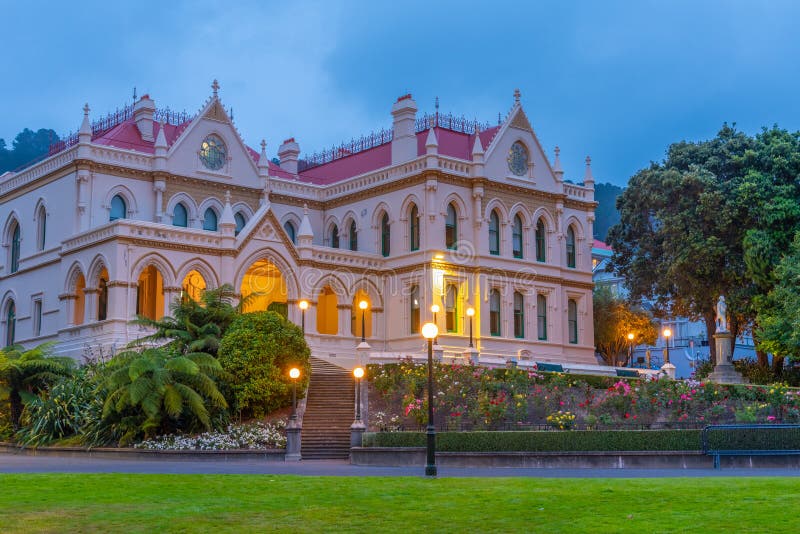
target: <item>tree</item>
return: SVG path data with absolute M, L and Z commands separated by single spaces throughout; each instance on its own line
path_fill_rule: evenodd
M 203 353 L 174 354 L 162 347 L 145 349 L 141 352 L 131 350 L 120 353 L 109 362 L 111 372 L 106 385 L 108 394 L 103 407 L 102 418 L 116 422 L 120 429 L 121 443 L 128 443 L 141 436 L 148 437 L 177 430 L 196 430 L 201 426 L 207 430 L 213 427 L 207 403 L 213 408 L 226 409 L 227 404 L 215 381 L 223 373 L 220 364 L 213 356 Z
M 48 152 L 50 145 L 60 140 L 58 136 L 52 129 L 40 129 L 35 132 L 26 128 L 16 136 L 12 143 L 12 150 L 7 150 L 5 140 L 0 139 L 0 174 L 14 169 L 35 160 Z
M 623 188 L 610 183 L 599 183 L 595 185 L 595 199 L 598 203 L 595 213 L 594 233 L 594 237 L 602 241 L 606 240 L 609 229 L 620 221 L 620 215 L 616 207 L 616 199 L 622 193 Z
M 67 376 L 72 372 L 73 366 L 72 359 L 54 357 L 50 355 L 54 343 L 43 343 L 27 351 L 20 345 L 7 346 L 0 351 L 0 398 L 9 400 L 11 423 L 16 430 L 19 426 L 20 420 L 23 408 L 23 403 L 34 398 L 41 391 L 45 389 L 60 377 Z
M 293 365 L 301 370 L 301 379 L 297 382 L 301 392 L 307 386 L 310 369 L 309 359 L 310 353 L 301 329 L 276 312 L 267 311 L 244 314 L 234 320 L 221 342 L 218 357 L 223 368 L 228 374 L 228 397 L 234 410 L 245 416 L 258 417 L 290 404 L 292 387 L 288 371 Z
M 133 323 L 155 329 L 154 333 L 139 339 L 133 344 L 140 344 L 156 341 L 171 340 L 170 345 L 180 352 L 204 352 L 216 356 L 221 339 L 235 318 L 240 315 L 241 303 L 237 306 L 233 304 L 235 294 L 232 286 L 228 284 L 216 288 L 203 291 L 200 302 L 190 299 L 177 299 L 170 305 L 172 316 L 166 316 L 156 321 L 140 315 Z
M 624 300 L 614 295 L 608 287 L 600 286 L 594 290 L 593 301 L 595 344 L 596 350 L 607 364 L 612 366 L 625 365 L 629 364 L 627 350 L 631 345 L 648 344 L 653 344 L 658 336 L 657 326 L 648 312 L 636 307 L 632 306 Z M 634 334 L 634 339 L 629 341 L 628 334 Z
M 697 143 L 680 142 L 670 146 L 665 161 L 638 172 L 631 178 L 628 186 L 616 202 L 622 220 L 609 230 L 609 243 L 614 250 L 612 264 L 618 274 L 624 276 L 632 297 L 652 300 L 659 315 L 670 314 L 705 320 L 709 340 L 715 332 L 715 305 L 720 295 L 725 295 L 731 317 L 731 330 L 735 337 L 752 318 L 752 297 L 754 293 L 744 265 L 743 238 L 748 225 L 749 208 L 736 193 L 747 172 L 749 156 L 755 149 L 755 140 L 725 124 L 714 139 Z M 709 349 L 714 357 L 713 343 Z

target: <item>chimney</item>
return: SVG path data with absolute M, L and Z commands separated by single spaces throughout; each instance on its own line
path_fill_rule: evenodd
M 154 101 L 146 93 L 139 101 L 134 104 L 133 116 L 142 139 L 146 141 L 154 141 L 153 130 L 153 120 L 155 109 Z
M 416 113 L 418 109 L 416 104 L 409 93 L 398 98 L 392 108 L 393 122 L 393 134 L 391 151 L 392 155 L 391 163 L 394 165 L 412 160 L 417 157 L 417 143 L 415 133 L 415 123 Z
M 296 176 L 298 172 L 298 158 L 300 151 L 299 145 L 293 137 L 285 140 L 278 150 L 278 157 L 280 161 L 280 167 L 286 171 Z

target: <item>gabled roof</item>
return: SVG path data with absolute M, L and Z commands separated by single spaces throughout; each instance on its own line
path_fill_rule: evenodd
M 155 152 L 155 141 L 149 141 L 142 139 L 141 135 L 137 126 L 133 119 L 129 119 L 118 124 L 112 128 L 101 133 L 92 139 L 93 144 L 108 146 L 152 154 Z M 176 126 L 171 124 L 164 124 L 165 136 L 168 145 L 170 148 L 190 123 L 190 121 L 188 121 Z M 153 120 L 153 140 L 158 136 L 159 124 Z

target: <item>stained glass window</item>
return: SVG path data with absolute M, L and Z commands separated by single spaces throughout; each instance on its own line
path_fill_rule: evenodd
M 524 145 L 521 142 L 517 141 L 510 147 L 508 158 L 508 165 L 511 172 L 518 176 L 523 176 L 527 173 L 528 167 L 528 152 Z
M 219 170 L 224 166 L 226 159 L 227 152 L 225 144 L 219 136 L 213 134 L 206 137 L 201 144 L 200 155 L 201 161 L 205 167 L 211 170 Z

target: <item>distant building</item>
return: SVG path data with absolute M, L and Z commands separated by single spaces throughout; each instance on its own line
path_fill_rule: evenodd
M 393 127 L 314 155 L 303 154 L 296 138 L 287 138 L 277 150 L 278 165 L 268 157 L 265 142 L 256 151 L 244 143 L 220 99 L 216 82 L 211 97 L 192 116 L 161 110 L 149 96 L 92 124 L 87 105 L 80 131 L 52 148 L 48 157 L 0 180 L 0 217 L 4 255 L 0 271 L 0 323 L 6 344 L 57 341 L 59 353 L 79 356 L 88 346 L 120 347 L 146 333 L 129 322 L 138 314 L 159 320 L 176 298 L 196 299 L 203 289 L 230 283 L 240 297 L 251 296 L 246 310 L 273 310 L 304 326 L 313 355 L 330 359 L 352 356 L 363 335 L 373 358 L 400 356 L 422 351 L 421 324 L 432 319 L 431 305 L 438 306 L 439 341 L 446 356 L 464 357 L 471 331 L 481 358 L 594 363 L 591 240 L 594 215 L 593 182 L 588 157 L 583 186 L 565 183 L 557 149 L 552 163 L 545 155 L 517 95 L 507 116 L 496 124 L 484 124 L 438 113 L 420 115 L 410 95 L 401 96 L 391 107 Z

